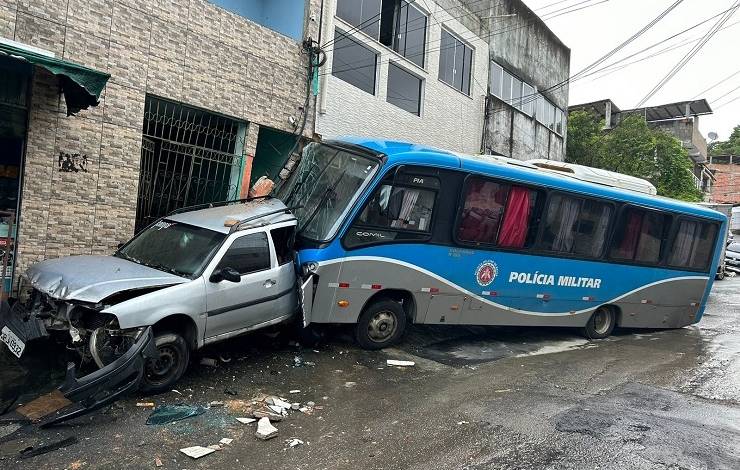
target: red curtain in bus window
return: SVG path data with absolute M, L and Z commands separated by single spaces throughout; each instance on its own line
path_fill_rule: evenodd
M 625 232 L 617 254 L 618 257 L 626 259 L 633 259 L 641 231 L 643 213 L 638 211 L 630 211 L 628 220 L 625 228 Z
M 517 248 L 523 248 L 525 243 L 529 227 L 528 226 L 530 210 L 530 190 L 521 187 L 513 186 L 510 191 L 501 228 L 499 234 L 498 245 L 502 247 Z

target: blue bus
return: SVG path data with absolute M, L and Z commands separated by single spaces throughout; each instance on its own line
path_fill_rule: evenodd
M 299 221 L 296 244 L 302 279 L 303 324 L 354 323 L 356 339 L 363 348 L 379 349 L 397 342 L 409 324 L 516 325 L 578 327 L 588 338 L 601 339 L 610 335 L 614 327 L 643 328 L 679 328 L 701 320 L 721 251 L 720 235 L 728 229 L 725 215 L 696 205 L 562 175 L 526 163 L 483 156 L 465 156 L 404 142 L 355 138 L 350 138 L 307 145 L 297 171 L 277 194 L 293 209 Z

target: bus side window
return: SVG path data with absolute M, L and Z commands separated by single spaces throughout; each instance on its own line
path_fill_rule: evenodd
M 541 248 L 548 251 L 581 255 L 588 257 L 600 257 L 602 253 L 612 212 L 611 205 L 587 199 L 556 194 L 551 197 L 545 217 Z
M 462 242 L 492 245 L 507 248 L 525 248 L 531 246 L 536 234 L 536 227 L 534 223 L 539 218 L 541 194 L 534 190 L 520 186 L 504 184 L 473 177 L 466 185 L 464 202 L 456 233 L 457 239 Z
M 672 267 L 706 270 L 711 263 L 712 255 L 712 250 L 718 227 L 714 224 L 688 220 L 681 220 L 673 241 L 671 248 L 671 252 L 668 258 L 668 265 Z
M 671 224 L 671 216 L 653 211 L 648 211 L 631 207 L 623 211 L 615 229 L 610 250 L 610 257 L 615 259 L 632 260 L 643 263 L 657 264 L 660 260 L 666 237 Z

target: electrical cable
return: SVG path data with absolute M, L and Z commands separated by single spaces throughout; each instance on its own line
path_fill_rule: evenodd
M 740 69 L 738 69 L 738 70 L 732 73 L 728 76 L 722 79 L 701 92 L 694 96 L 692 99 L 696 99 L 697 97 L 702 95 L 707 92 L 722 84 L 728 80 L 739 74 L 740 74 Z M 738 24 L 738 22 L 734 23 L 732 24 Z

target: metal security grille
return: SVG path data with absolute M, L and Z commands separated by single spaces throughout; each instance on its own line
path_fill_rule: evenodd
M 246 127 L 245 123 L 152 96 L 147 96 L 144 121 L 140 179 L 137 209 L 136 230 L 140 230 L 153 221 L 176 209 L 191 205 L 237 198 L 239 192 L 243 165 L 242 149 Z

